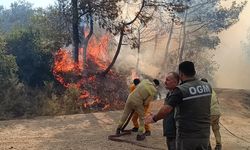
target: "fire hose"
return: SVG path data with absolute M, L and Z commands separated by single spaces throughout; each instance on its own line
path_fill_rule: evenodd
M 219 123 L 220 125 L 233 136 L 239 139 L 248 143 L 250 143 L 250 141 L 247 140 L 243 138 L 238 136 L 233 133 L 220 122 Z
M 110 140 L 115 141 L 122 142 L 121 139 L 117 139 L 116 137 L 119 137 L 124 135 L 131 134 L 131 131 L 129 130 L 125 130 L 126 127 L 131 119 L 133 115 L 134 111 L 132 111 L 129 115 L 127 119 L 124 124 L 123 124 L 121 129 L 122 133 L 113 135 L 109 135 L 108 138 Z
M 109 135 L 108 138 L 110 140 L 115 141 L 122 142 L 123 140 L 115 138 L 118 137 L 129 134 L 131 134 L 131 131 L 129 130 L 125 130 L 126 127 L 131 119 L 133 115 L 134 111 L 132 111 L 129 115 L 127 119 L 124 124 L 123 124 L 121 129 L 122 133 L 113 135 Z
M 121 129 L 122 132 L 123 130 L 123 132 L 117 135 L 109 135 L 108 138 L 110 140 L 118 142 L 123 142 L 132 144 L 138 146 L 146 148 L 148 148 L 162 150 L 161 148 L 157 148 L 149 146 L 143 145 L 143 144 L 132 141 L 127 140 L 123 139 L 121 139 L 117 138 L 125 135 L 131 134 L 131 130 L 125 130 L 126 127 L 131 119 L 133 115 L 134 111 L 133 112 L 132 111 L 123 125 Z M 233 136 L 239 139 L 248 143 L 250 143 L 249 141 L 243 138 L 238 136 L 233 133 L 228 129 L 220 122 L 219 123 L 220 125 Z
M 113 135 L 109 135 L 108 138 L 109 140 L 119 142 L 123 142 L 132 144 L 138 146 L 145 148 L 148 148 L 158 150 L 165 150 L 161 148 L 151 147 L 153 146 L 147 146 L 137 142 L 124 139 L 121 139 L 117 138 L 122 136 L 131 134 L 131 130 L 125 130 L 126 127 L 130 121 L 133 115 L 134 111 L 132 111 L 129 115 L 127 119 L 123 125 L 121 129 L 122 133 Z

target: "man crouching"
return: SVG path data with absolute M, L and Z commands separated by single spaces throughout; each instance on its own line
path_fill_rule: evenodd
M 145 139 L 145 133 L 144 135 L 145 130 L 144 125 L 144 106 L 149 104 L 149 102 L 155 98 L 157 93 L 157 88 L 159 85 L 159 80 L 155 79 L 151 82 L 147 79 L 143 80 L 142 80 L 132 93 L 130 93 L 127 99 L 124 110 L 123 114 L 119 122 L 116 132 L 116 134 L 120 134 L 122 132 L 122 128 L 124 124 L 127 120 L 129 115 L 135 111 L 137 114 L 138 112 L 139 120 L 139 127 L 137 136 L 137 140 L 139 140 L 140 141 Z

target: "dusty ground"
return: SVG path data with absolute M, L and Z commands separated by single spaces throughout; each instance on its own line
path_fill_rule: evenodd
M 152 126 L 152 135 L 142 142 L 137 142 L 139 146 L 126 143 L 113 142 L 108 140 L 107 136 L 114 133 L 116 125 L 115 125 L 122 111 L 114 111 L 112 112 L 84 114 L 50 117 L 39 117 L 27 120 L 25 119 L 20 120 L 2 121 L 0 123 L 0 150 L 7 150 L 11 149 L 16 150 L 135 150 L 154 149 L 166 149 L 165 139 L 162 135 L 162 122 L 160 121 Z M 250 91 L 240 90 L 216 89 L 218 94 L 222 109 L 223 115 L 221 119 L 222 124 L 236 135 L 250 142 Z M 250 150 L 250 143 L 244 141 L 233 136 L 222 127 L 221 131 L 223 143 L 223 150 Z M 125 139 L 136 142 L 134 134 L 121 137 Z M 154 102 L 153 110 L 156 110 L 163 101 Z M 212 143 L 214 146 L 214 139 L 212 135 Z M 140 146 L 146 146 L 152 148 L 144 148 Z

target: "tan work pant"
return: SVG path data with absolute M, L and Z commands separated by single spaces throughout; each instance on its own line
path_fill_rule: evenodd
M 138 114 L 139 120 L 139 127 L 138 134 L 141 135 L 143 134 L 145 129 L 144 126 L 144 105 L 139 103 L 136 103 L 128 99 L 125 105 L 124 111 L 122 116 L 119 122 L 118 127 L 118 128 L 122 128 L 122 127 L 127 120 L 128 118 L 130 113 L 134 111 Z
M 132 121 L 135 128 L 139 128 L 138 120 L 139 116 L 137 112 L 136 112 L 133 114 Z M 145 105 L 144 108 L 144 116 L 145 116 L 150 113 L 149 110 L 149 105 Z M 145 124 L 145 129 L 146 131 L 150 131 L 150 125 L 149 124 Z
M 216 141 L 216 145 L 221 145 L 221 135 L 219 129 L 220 129 L 219 125 L 219 121 L 220 115 L 212 115 L 211 118 L 211 124 L 212 128 Z

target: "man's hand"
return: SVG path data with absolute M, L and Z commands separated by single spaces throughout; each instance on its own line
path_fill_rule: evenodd
M 150 113 L 149 115 L 145 117 L 145 124 L 154 123 L 156 122 L 153 120 L 153 118 L 154 114 Z
M 163 105 L 160 109 L 158 113 L 155 115 L 151 113 L 152 114 L 150 114 L 146 117 L 145 118 L 145 124 L 153 123 L 157 122 L 157 121 L 162 119 L 168 114 L 172 111 L 173 107 L 172 109 L 172 106 L 168 105 Z

